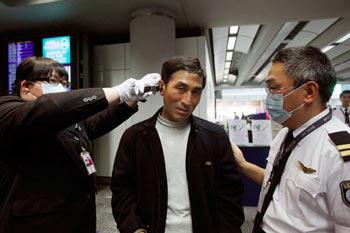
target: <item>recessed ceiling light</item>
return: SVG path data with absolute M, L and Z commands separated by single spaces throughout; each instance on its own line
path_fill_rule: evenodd
M 2 2 L 7 5 L 11 7 L 24 6 L 28 5 L 45 4 L 60 1 L 64 1 L 62 0 L 0 0 L 0 2 Z
M 350 33 L 347 34 L 335 42 L 338 43 L 342 43 L 350 38 Z
M 225 62 L 225 68 L 228 69 L 230 68 L 231 62 Z
M 236 39 L 236 38 L 234 35 L 233 37 L 229 37 L 228 40 L 227 50 L 233 50 L 235 45 Z
M 231 61 L 232 60 L 233 52 L 232 51 L 228 51 L 226 54 L 226 59 L 227 61 Z
M 335 47 L 335 45 L 331 45 L 324 47 L 322 50 L 323 53 L 325 53 L 331 49 Z
M 230 26 L 229 29 L 229 33 L 232 34 L 236 34 L 238 32 L 238 28 L 240 27 L 237 26 Z

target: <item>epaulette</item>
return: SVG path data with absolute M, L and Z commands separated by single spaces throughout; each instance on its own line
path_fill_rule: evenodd
M 345 162 L 346 162 L 350 161 L 350 134 L 346 131 L 338 131 L 340 132 L 330 133 L 329 136 L 336 146 L 336 147 L 340 153 L 341 156 L 344 161 Z

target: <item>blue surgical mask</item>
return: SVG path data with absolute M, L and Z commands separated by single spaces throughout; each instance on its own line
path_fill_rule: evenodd
M 43 94 L 55 93 L 62 92 L 67 92 L 68 90 L 67 88 L 63 87 L 63 86 L 60 82 L 58 85 L 54 85 L 49 83 L 41 83 L 42 90 Z
M 304 103 L 297 107 L 293 110 L 289 112 L 285 111 L 283 108 L 283 98 L 287 96 L 294 92 L 304 85 L 303 85 L 288 93 L 287 95 L 283 96 L 283 94 L 274 94 L 270 93 L 267 95 L 266 102 L 266 108 L 269 113 L 272 120 L 280 124 L 281 124 L 291 117 L 293 113 L 299 109 L 304 106 Z

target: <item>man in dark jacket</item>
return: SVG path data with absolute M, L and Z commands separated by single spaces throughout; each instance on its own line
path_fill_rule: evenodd
M 131 127 L 125 132 L 120 142 L 114 165 L 111 187 L 113 193 L 112 200 L 112 208 L 114 217 L 121 233 L 147 232 L 152 233 L 186 233 L 190 232 L 227 233 L 241 232 L 240 227 L 244 219 L 241 201 L 241 197 L 243 189 L 232 153 L 229 140 L 225 132 L 221 127 L 191 115 L 200 100 L 202 91 L 205 85 L 205 76 L 198 59 L 187 57 L 176 57 L 164 62 L 162 70 L 162 79 L 160 83 L 160 92 L 163 97 L 164 105 L 154 116 L 147 120 Z
M 137 111 L 136 101 L 145 97 L 142 90 L 136 89 L 136 84 L 148 85 L 145 79 L 139 80 L 128 79 L 124 83 L 112 88 L 91 88 L 64 92 L 68 86 L 67 79 L 68 75 L 63 66 L 51 59 L 38 57 L 32 57 L 22 61 L 17 70 L 17 75 L 13 88 L 14 96 L 0 97 L 0 233 L 96 233 L 95 193 L 94 180 L 95 171 L 92 158 L 92 140 L 112 130 Z M 153 75 L 145 77 L 148 81 L 153 81 Z M 125 105 L 124 101 L 132 101 Z M 160 80 L 154 80 L 156 85 Z

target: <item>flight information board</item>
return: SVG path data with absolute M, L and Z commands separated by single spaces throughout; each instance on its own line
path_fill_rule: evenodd
M 71 62 L 71 49 L 70 36 L 61 36 L 59 37 L 55 37 L 43 38 L 42 43 L 42 48 L 43 56 L 51 58 L 61 63 L 62 64 L 70 64 Z
M 15 81 L 16 77 L 16 69 L 19 64 L 25 59 L 28 57 L 34 56 L 34 42 L 29 40 L 27 41 L 20 41 L 12 42 L 8 43 L 8 86 L 9 94 L 13 93 L 12 92 L 12 83 Z

